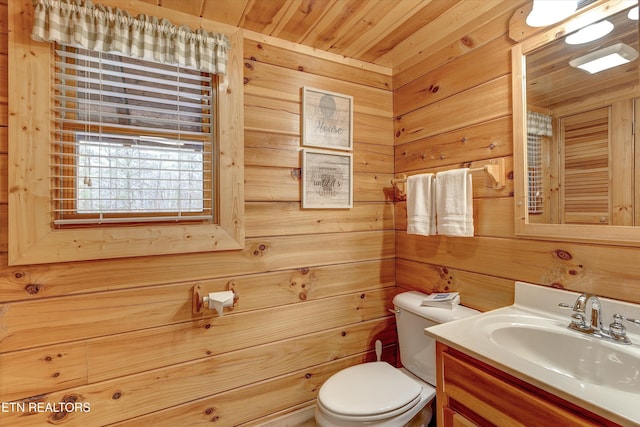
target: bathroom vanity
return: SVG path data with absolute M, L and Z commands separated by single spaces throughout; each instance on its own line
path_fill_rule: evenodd
M 514 305 L 453 322 L 425 329 L 425 333 L 437 339 L 437 388 L 438 420 L 440 426 L 504 425 L 603 426 L 640 426 L 640 326 L 625 321 L 623 329 L 613 318 L 636 319 L 640 317 L 640 305 L 534 285 L 517 282 Z M 627 337 L 632 344 L 623 344 Z M 616 338 L 622 331 L 623 339 Z
M 615 426 L 619 425 L 504 372 L 465 354 L 451 347 L 438 343 L 437 347 L 438 383 L 436 400 L 438 405 L 438 424 L 445 427 L 485 425 L 512 426 L 518 425 L 543 426 Z

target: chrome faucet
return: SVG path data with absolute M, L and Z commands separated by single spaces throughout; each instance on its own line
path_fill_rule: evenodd
M 586 329 L 590 329 L 595 332 L 601 332 L 602 328 L 601 305 L 597 295 L 589 293 L 582 293 L 577 299 L 573 308 L 574 313 L 582 314 L 576 318 L 582 319 L 582 323 L 579 325 L 579 330 L 583 331 Z M 585 326 L 585 316 L 586 310 L 589 300 L 592 300 L 591 307 L 590 328 Z M 571 325 L 575 325 L 573 321 Z
M 597 295 L 589 293 L 582 293 L 576 300 L 573 306 L 565 304 L 560 304 L 561 307 L 572 308 L 573 312 L 571 318 L 571 322 L 568 327 L 573 330 L 582 333 L 590 335 L 596 338 L 612 341 L 623 344 L 632 344 L 626 334 L 626 330 L 622 322 L 624 320 L 640 325 L 640 320 L 634 319 L 627 319 L 618 314 L 613 314 L 613 323 L 611 323 L 608 330 L 603 328 L 602 323 L 601 303 Z M 591 302 L 590 320 L 587 324 L 586 317 L 586 311 L 590 300 Z

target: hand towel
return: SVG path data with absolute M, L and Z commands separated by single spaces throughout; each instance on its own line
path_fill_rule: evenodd
M 437 218 L 437 233 L 442 235 L 453 236 L 472 237 L 474 232 L 473 217 L 473 204 L 472 177 L 467 168 L 446 171 L 437 173 L 435 179 L 435 183 Z
M 406 198 L 407 202 L 407 233 L 427 236 L 436 234 L 436 225 L 435 194 L 433 184 L 433 174 L 429 173 L 428 174 L 412 175 L 407 178 L 407 194 Z

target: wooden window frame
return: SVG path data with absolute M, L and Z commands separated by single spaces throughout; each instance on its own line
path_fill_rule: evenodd
M 63 156 L 69 160 L 55 162 L 60 165 L 55 173 L 63 183 L 56 186 L 57 196 L 65 211 L 63 214 L 54 214 L 54 219 L 96 221 L 76 224 L 56 224 L 55 228 L 86 227 L 96 227 L 96 222 L 106 226 L 130 225 L 136 223 L 136 219 L 142 218 L 148 220 L 154 217 L 181 217 L 177 219 L 150 221 L 156 224 L 174 224 L 178 222 L 197 221 L 203 223 L 212 221 L 211 219 L 203 220 L 202 217 L 211 213 L 211 218 L 217 219 L 217 207 L 210 195 L 216 195 L 211 167 L 203 167 L 203 189 L 202 196 L 203 208 L 202 212 L 179 211 L 163 212 L 121 212 L 78 213 L 77 185 L 77 162 L 78 158 L 75 154 L 79 145 L 77 140 L 78 134 L 100 135 L 100 131 L 104 134 L 129 136 L 135 133 L 132 129 L 129 133 L 107 123 L 88 120 L 86 125 L 74 123 L 57 124 L 54 129 L 69 133 L 61 137 L 67 145 L 60 147 L 53 142 L 52 156 Z M 203 164 L 218 166 L 215 162 L 215 147 L 218 143 L 216 135 L 210 134 L 218 128 L 217 118 L 218 114 L 216 103 L 210 106 L 215 112 L 215 123 L 210 122 L 205 115 L 201 117 L 205 120 L 199 123 L 203 128 L 207 128 L 211 140 L 207 141 L 205 137 L 191 141 L 201 142 L 204 146 L 210 145 L 203 152 Z M 213 88 L 212 98 L 214 103 L 218 96 L 217 91 L 219 77 L 212 73 L 206 73 L 209 78 L 205 86 Z M 145 131 L 145 136 L 156 136 L 167 137 L 168 132 L 165 128 L 164 132 Z M 78 54 L 73 47 L 56 44 L 56 49 L 63 50 Z M 179 130 L 175 130 L 175 134 L 170 134 L 169 138 L 180 140 Z M 71 97 L 75 91 L 71 89 L 65 89 L 65 95 Z M 152 61 L 140 60 L 146 68 Z M 134 65 L 140 65 L 136 58 L 131 58 Z M 60 63 L 62 60 L 54 54 L 55 62 Z M 74 115 L 79 113 L 71 108 Z M 68 57 L 65 61 L 75 61 Z M 115 218 L 118 222 L 108 222 Z M 159 65 L 158 70 L 162 69 L 164 65 Z M 104 218 L 105 222 L 100 222 L 100 218 Z M 123 99 L 128 96 L 124 92 Z M 175 65 L 168 68 L 176 69 Z M 118 58 L 125 56 L 117 54 Z M 109 60 L 115 61 L 113 57 Z
M 244 213 L 243 102 L 242 29 L 161 8 L 136 0 L 128 1 L 127 10 L 134 15 L 143 14 L 166 18 L 176 25 L 184 25 L 227 34 L 231 42 L 226 76 L 218 81 L 218 121 L 216 155 L 215 198 L 217 223 L 161 225 L 148 224 L 70 229 L 56 229 L 53 225 L 53 217 L 50 209 L 51 197 L 50 139 L 53 132 L 51 104 L 51 76 L 42 70 L 51 70 L 51 44 L 33 41 L 30 36 L 33 20 L 33 7 L 30 0 L 10 1 L 9 8 L 9 194 L 8 218 L 9 222 L 9 265 L 19 265 L 130 257 L 243 249 L 245 236 Z M 117 7 L 117 0 L 101 0 L 105 6 Z

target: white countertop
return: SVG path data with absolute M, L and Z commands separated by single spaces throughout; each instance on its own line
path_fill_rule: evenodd
M 633 345 L 626 345 L 604 341 L 568 329 L 572 310 L 559 307 L 559 302 L 572 306 L 580 294 L 516 281 L 516 295 L 514 305 L 480 314 L 472 317 L 438 325 L 425 329 L 425 333 L 445 344 L 516 377 L 612 421 L 624 425 L 640 425 L 640 372 L 636 359 L 640 364 L 640 327 L 624 322 Z M 554 338 L 566 338 L 567 345 L 577 342 L 596 347 L 609 362 L 622 356 L 632 364 L 627 371 L 633 374 L 626 378 L 623 384 L 608 385 L 595 376 L 586 381 L 553 366 L 554 361 L 528 360 L 517 343 L 512 349 L 505 349 L 504 342 L 496 343 L 491 332 L 503 327 L 521 327 L 540 330 L 554 330 Z M 631 318 L 640 318 L 640 306 L 605 298 L 599 298 L 602 305 L 603 324 L 606 329 L 615 313 Z M 545 352 L 542 344 L 536 352 Z

